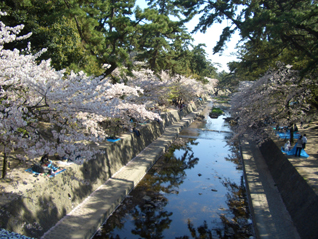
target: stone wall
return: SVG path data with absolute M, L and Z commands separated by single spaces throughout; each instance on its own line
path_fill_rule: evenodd
M 314 239 L 318 238 L 318 229 L 317 225 L 318 219 L 318 197 L 312 188 L 308 185 L 306 181 L 298 172 L 295 168 L 272 140 L 269 140 L 261 145 L 260 149 L 281 195 L 285 205 L 296 227 L 298 232 L 303 239 Z
M 96 159 L 86 162 L 82 165 L 73 164 L 67 168 L 67 170 L 53 178 L 45 178 L 40 181 L 35 177 L 33 187 L 20 194 L 12 193 L 8 196 L 6 201 L 2 200 L 0 207 L 0 227 L 12 231 L 31 237 L 40 237 L 68 213 L 78 205 L 109 178 L 164 132 L 166 127 L 178 121 L 184 116 L 197 109 L 197 105 L 202 105 L 203 101 L 197 101 L 196 104 L 192 104 L 183 109 L 182 112 L 175 110 L 160 114 L 163 120 L 160 124 L 156 122 L 149 123 L 142 126 L 140 130 L 141 135 L 138 137 L 133 133 L 121 135 L 121 141 L 113 142 L 106 142 L 98 147 L 104 152 L 99 154 Z

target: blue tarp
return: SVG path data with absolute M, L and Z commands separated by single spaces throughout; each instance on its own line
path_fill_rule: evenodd
M 34 238 L 28 237 L 14 232 L 8 231 L 2 228 L 0 228 L 0 238 L 3 239 L 36 239 Z
M 120 138 L 116 139 L 111 139 L 107 138 L 106 140 L 110 142 L 115 142 L 120 140 Z
M 56 167 L 54 166 L 50 160 L 50 164 L 47 167 L 51 168 L 53 170 L 51 174 L 49 174 L 51 175 L 47 174 L 48 177 L 52 177 L 56 176 L 56 175 L 61 173 L 65 171 L 67 169 Z M 36 172 L 31 169 L 33 168 L 28 168 L 30 169 L 27 169 L 24 171 L 38 175 L 42 174 L 37 172 Z
M 276 132 L 276 135 L 280 136 L 279 137 L 279 138 L 286 139 L 290 139 L 290 131 L 286 131 L 288 132 Z M 294 139 L 298 139 L 300 135 L 298 132 L 294 132 L 293 135 Z
M 281 147 L 281 150 L 282 152 L 287 154 L 288 155 L 294 155 L 295 157 L 296 149 L 296 145 L 289 151 L 285 151 L 283 147 Z M 302 157 L 308 158 L 310 156 L 304 151 L 306 150 L 302 149 L 300 155 Z

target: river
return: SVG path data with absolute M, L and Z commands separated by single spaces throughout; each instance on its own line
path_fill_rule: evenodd
M 234 143 L 229 143 L 232 133 L 230 126 L 224 119 L 230 116 L 225 108 L 225 114 L 214 120 L 207 115 L 212 106 L 212 102 L 204 113 L 204 119 L 196 120 L 187 128 L 182 131 L 174 143 L 149 171 L 143 179 L 117 209 L 93 238 L 125 239 L 146 238 L 174 238 L 178 239 L 195 238 L 252 238 L 252 224 L 246 199 L 243 173 L 238 148 Z

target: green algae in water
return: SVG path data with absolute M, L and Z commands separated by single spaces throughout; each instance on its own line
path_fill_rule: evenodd
M 211 113 L 213 114 L 217 114 L 221 115 L 225 113 L 220 109 L 221 108 L 213 107 Z

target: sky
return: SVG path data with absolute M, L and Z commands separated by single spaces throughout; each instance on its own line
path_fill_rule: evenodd
M 216 44 L 222 32 L 223 28 L 227 26 L 227 22 L 225 21 L 221 24 L 214 24 L 204 33 L 197 32 L 191 36 L 195 39 L 193 43 L 195 45 L 202 43 L 206 45 L 205 51 L 206 51 L 208 55 L 207 58 L 211 60 L 213 64 L 217 67 L 219 72 L 223 71 L 229 71 L 227 64 L 228 62 L 237 60 L 237 57 L 234 55 L 236 51 L 235 47 L 238 42 L 240 38 L 238 32 L 232 35 L 231 41 L 227 43 L 226 47 L 222 54 L 218 54 L 213 55 L 213 48 Z M 185 25 L 190 33 L 199 21 L 199 17 L 198 16 Z M 135 5 L 139 5 L 142 8 L 146 8 L 147 4 L 145 0 L 137 0 Z M 220 64 L 220 67 L 217 66 L 216 63 Z

